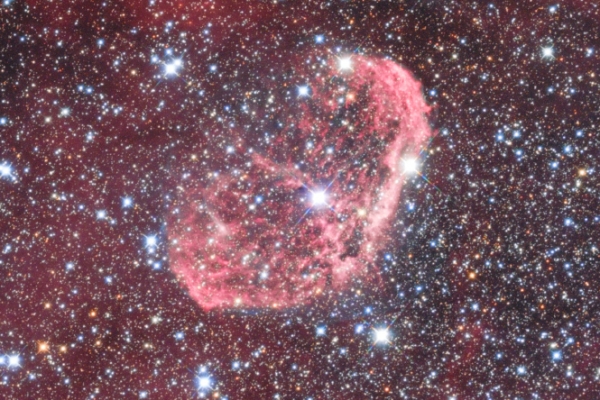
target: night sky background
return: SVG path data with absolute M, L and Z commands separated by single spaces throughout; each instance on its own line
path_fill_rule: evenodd
M 600 399 L 599 273 L 600 211 L 598 172 L 600 11 L 593 1 L 228 1 L 87 2 L 3 0 L 0 10 L 0 397 L 4 399 L 454 399 Z M 433 136 L 417 149 L 419 172 L 406 175 L 393 221 L 377 241 L 381 245 L 367 273 L 342 289 L 290 307 L 207 307 L 191 297 L 181 277 L 172 271 L 172 227 L 189 191 L 181 182 L 191 181 L 197 198 L 209 173 L 232 173 L 250 148 L 262 148 L 257 133 L 283 137 L 284 115 L 300 120 L 297 103 L 313 101 L 317 60 L 327 63 L 367 59 L 402 64 L 421 84 Z M 292 225 L 304 214 L 305 203 L 290 211 L 299 194 L 268 203 L 275 210 L 295 215 Z M 318 157 L 303 140 L 296 146 L 280 146 L 279 157 L 304 155 L 307 164 Z M 310 211 L 298 226 L 314 223 L 336 211 Z M 379 94 L 372 92 L 361 100 L 368 113 Z M 336 157 L 352 157 L 349 148 L 335 148 Z M 244 243 L 262 237 L 249 231 Z M 267 186 L 260 173 L 248 177 Z M 361 70 L 357 67 L 343 72 L 349 76 Z M 315 145 L 330 138 L 316 136 Z

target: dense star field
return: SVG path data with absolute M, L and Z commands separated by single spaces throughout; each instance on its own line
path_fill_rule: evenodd
M 159 1 L 97 2 L 4 0 L 0 8 L 0 399 L 600 399 L 600 289 L 599 94 L 600 9 L 590 1 L 457 2 L 453 1 Z

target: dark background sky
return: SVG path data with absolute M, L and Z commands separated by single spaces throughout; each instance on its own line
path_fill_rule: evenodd
M 218 398 L 239 399 L 377 399 L 381 398 L 464 399 L 592 399 L 600 397 L 599 289 L 598 92 L 599 10 L 593 2 L 295 1 L 118 2 L 60 2 L 5 0 L 0 10 L 0 355 L 0 397 L 10 399 Z M 432 110 L 429 121 L 438 133 L 426 150 L 421 172 L 405 185 L 386 261 L 379 265 L 384 284 L 358 298 L 276 312 L 262 310 L 205 312 L 183 290 L 169 269 L 166 215 L 176 207 L 176 176 L 193 165 L 190 155 L 220 149 L 232 139 L 228 123 L 246 118 L 237 114 L 248 92 L 264 90 L 270 78 L 280 85 L 297 85 L 295 61 L 313 51 L 335 54 L 358 54 L 394 60 L 414 73 Z M 184 64 L 176 77 L 164 77 L 164 64 L 181 55 Z M 390 342 L 374 344 L 374 329 L 389 328 Z M 145 246 L 144 239 L 156 235 L 158 246 Z

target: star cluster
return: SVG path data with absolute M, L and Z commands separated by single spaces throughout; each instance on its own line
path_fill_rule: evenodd
M 600 157 L 598 133 L 600 10 L 592 1 L 503 3 L 477 1 L 227 1 L 48 2 L 35 0 L 4 0 L 0 6 L 0 398 L 142 399 L 594 399 L 600 397 L 599 281 L 600 195 L 596 160 Z M 275 281 L 280 298 L 295 287 L 283 286 L 288 271 L 268 263 L 253 263 L 252 246 L 267 245 L 291 270 L 303 260 L 339 259 L 335 243 L 309 247 L 310 241 L 347 222 L 373 233 L 352 236 L 353 230 L 337 242 L 361 263 L 371 242 L 374 255 L 347 277 L 343 290 L 327 282 L 309 287 L 311 295 L 278 308 L 251 301 L 254 288 L 270 288 Z M 393 65 L 411 72 L 426 104 L 430 135 L 395 153 L 397 192 L 386 191 L 386 160 L 392 140 L 358 141 L 362 132 L 396 134 L 408 117 L 377 82 L 389 82 Z M 224 308 L 203 307 L 178 267 L 177 249 L 192 238 L 197 248 L 185 247 L 195 272 L 214 254 L 217 261 L 205 268 L 232 268 L 248 253 L 253 274 L 215 282 L 235 294 Z M 357 180 L 337 174 L 343 163 L 356 164 Z M 352 80 L 366 79 L 365 68 L 375 68 L 378 75 L 353 91 Z M 386 224 L 378 225 L 376 205 L 386 204 Z M 318 282 L 316 265 L 299 272 Z M 331 293 L 325 302 L 312 289 Z M 372 201 L 360 203 L 362 193 L 370 193 Z M 202 218 L 185 220 L 191 209 Z M 343 135 L 354 143 L 336 142 Z

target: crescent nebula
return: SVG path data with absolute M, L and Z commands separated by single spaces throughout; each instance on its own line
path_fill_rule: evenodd
M 390 239 L 390 228 L 395 217 L 405 179 L 401 160 L 415 158 L 432 133 L 426 117 L 429 109 L 422 96 L 420 83 L 405 69 L 394 61 L 358 55 L 343 59 L 310 55 L 299 76 L 299 87 L 268 90 L 269 96 L 250 110 L 263 124 L 237 122 L 244 127 L 243 133 L 231 128 L 231 144 L 223 148 L 223 154 L 209 156 L 194 169 L 194 176 L 178 181 L 177 212 L 170 214 L 167 221 L 169 239 L 173 244 L 169 250 L 170 266 L 192 298 L 205 310 L 220 308 L 286 308 L 306 304 L 317 299 L 343 295 L 350 288 L 380 284 L 377 261 L 382 249 Z

